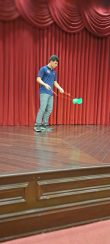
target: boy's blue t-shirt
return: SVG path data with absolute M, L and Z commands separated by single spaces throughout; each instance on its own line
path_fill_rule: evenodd
M 44 82 L 50 86 L 53 91 L 54 81 L 55 81 L 57 80 L 56 73 L 53 69 L 49 68 L 47 65 L 42 67 L 41 68 L 38 73 L 37 77 L 40 77 L 42 80 Z M 45 93 L 50 95 L 54 95 L 53 94 L 51 90 L 47 90 L 43 85 L 40 85 L 40 94 Z

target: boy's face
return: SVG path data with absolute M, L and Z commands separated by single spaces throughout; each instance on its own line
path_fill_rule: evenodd
M 51 66 L 54 70 L 58 65 L 58 61 L 50 61 Z

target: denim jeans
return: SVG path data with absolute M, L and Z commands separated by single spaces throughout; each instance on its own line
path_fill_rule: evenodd
M 40 107 L 38 113 L 37 112 L 36 123 L 37 125 L 41 125 L 42 123 L 46 125 L 48 125 L 49 117 L 53 109 L 53 96 L 52 96 L 48 94 L 43 93 L 41 94 L 40 95 Z

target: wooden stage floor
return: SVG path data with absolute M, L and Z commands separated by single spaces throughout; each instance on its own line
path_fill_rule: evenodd
M 51 132 L 47 132 L 39 133 L 34 132 L 32 127 L 24 126 L 0 126 L 0 174 L 13 173 L 35 172 L 44 172 L 56 170 L 73 169 L 75 168 L 107 165 L 110 164 L 110 126 L 80 125 L 59 125 L 52 128 L 54 128 Z
M 80 125 L 59 125 L 54 127 L 54 130 L 50 131 L 52 132 L 35 133 L 32 127 L 24 126 L 1 126 L 0 129 L 0 174 L 4 174 L 31 172 L 45 172 L 57 170 L 62 170 L 86 167 L 110 165 L 110 126 Z
M 0 129 L 0 241 L 2 241 L 34 234 L 41 233 L 47 231 L 79 225 L 106 219 L 110 219 L 110 126 L 68 125 L 60 125 L 58 126 L 54 126 L 54 130 L 50 132 L 36 133 L 32 127 L 24 126 L 1 126 Z

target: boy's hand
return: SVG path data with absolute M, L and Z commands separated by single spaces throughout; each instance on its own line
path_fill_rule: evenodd
M 51 87 L 47 84 L 45 84 L 45 88 L 48 90 L 51 90 Z
M 64 93 L 64 91 L 61 87 L 59 90 L 60 93 Z

